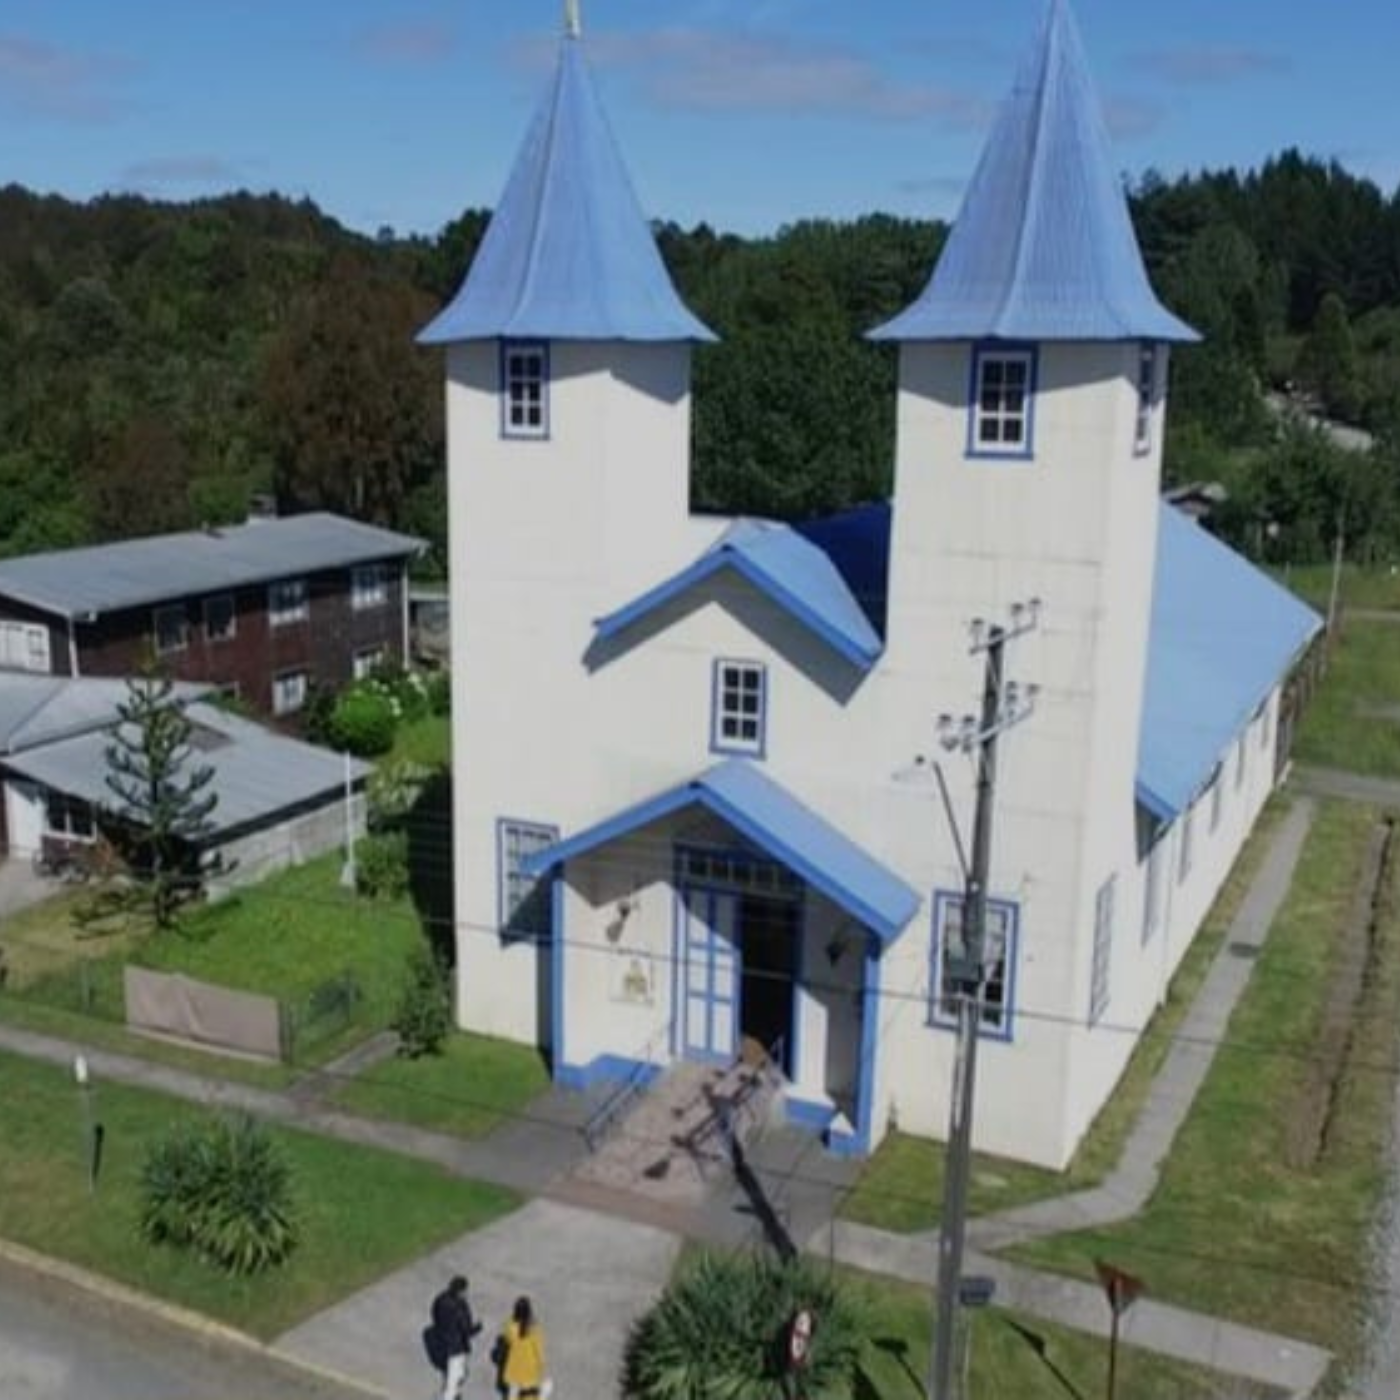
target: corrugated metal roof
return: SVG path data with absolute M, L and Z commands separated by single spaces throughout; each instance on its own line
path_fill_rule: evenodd
M 119 706 L 129 698 L 130 690 L 124 679 L 80 678 L 7 672 L 0 673 L 0 753 L 17 752 L 113 723 Z M 216 687 L 180 682 L 173 687 L 172 698 L 187 702 L 208 693 Z
M 200 531 L 183 532 L 0 560 L 0 596 L 13 598 L 57 615 L 76 618 L 175 599 L 416 553 L 423 545 L 417 539 L 329 513 L 316 512 Z
M 526 858 L 522 866 L 536 876 L 557 864 L 582 855 L 680 809 L 697 804 L 719 816 L 757 846 L 781 862 L 889 943 L 899 934 L 918 910 L 919 896 L 909 885 L 781 786 L 744 760 L 730 760 Z
M 553 83 L 534 120 L 465 282 L 450 304 L 419 334 L 420 343 L 432 344 L 501 337 L 650 341 L 713 341 L 714 335 L 685 307 L 670 281 L 601 105 L 577 37 L 565 37 Z
M 345 771 L 344 756 L 289 738 L 205 703 L 189 704 L 186 712 L 201 732 L 193 761 L 216 770 L 209 789 L 219 796 L 210 818 L 216 836 L 266 822 L 275 814 L 343 791 Z M 50 788 L 112 811 L 118 801 L 105 783 L 108 730 L 100 729 L 4 758 L 5 768 Z M 352 780 L 359 781 L 371 771 L 368 764 L 352 759 Z
M 1322 624 L 1319 616 L 1299 599 L 1177 510 L 1164 503 L 1160 509 L 1150 647 L 1139 742 L 1138 798 L 1157 818 L 1169 820 L 1185 809 L 1206 784 L 1236 738 Z
M 1122 340 L 1194 341 L 1197 333 L 1161 306 L 1148 282 L 1082 45 L 1067 0 L 1050 0 L 1048 19 L 995 124 L 930 283 L 915 304 L 871 334 L 876 340 Z
M 747 519 L 734 522 L 694 563 L 595 623 L 598 638 L 609 638 L 721 570 L 732 569 L 781 606 L 854 665 L 868 671 L 883 649 L 880 637 L 830 556 L 787 524 Z

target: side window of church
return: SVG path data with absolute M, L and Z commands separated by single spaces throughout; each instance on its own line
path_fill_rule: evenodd
M 1033 450 L 1032 434 L 1036 363 L 1035 351 L 1030 348 L 975 347 L 973 353 L 972 395 L 968 451 L 969 456 L 1029 458 Z
M 759 663 L 733 660 L 720 660 L 715 663 L 713 686 L 711 748 L 716 752 L 762 757 L 765 750 L 767 694 L 766 668 Z
M 1099 889 L 1096 896 L 1089 1010 L 1089 1026 L 1097 1024 L 1108 1009 L 1111 990 L 1111 965 L 1115 912 L 1116 877 L 1110 876 Z
M 498 827 L 499 885 L 499 916 L 501 933 L 541 941 L 550 937 L 552 926 L 551 890 L 548 878 L 525 873 L 521 866 L 527 857 L 550 846 L 558 840 L 558 829 L 547 825 L 503 820 Z
M 549 374 L 548 347 L 545 343 L 506 342 L 502 349 L 502 428 L 504 437 L 545 439 L 549 433 L 548 392 Z
M 984 938 L 984 962 L 986 969 L 981 1019 L 983 1035 L 1010 1040 L 1012 1031 L 1013 987 L 1018 929 L 1018 906 L 1010 901 L 987 899 Z M 954 1027 L 957 1021 L 957 1008 L 950 970 L 965 958 L 964 896 L 939 890 L 935 895 L 933 967 L 930 1021 L 935 1025 Z
M 1157 370 L 1157 353 L 1155 345 L 1145 343 L 1140 347 L 1136 390 L 1137 400 L 1136 407 L 1134 449 L 1137 454 L 1142 455 L 1150 451 L 1152 444 L 1153 412 L 1156 400 Z

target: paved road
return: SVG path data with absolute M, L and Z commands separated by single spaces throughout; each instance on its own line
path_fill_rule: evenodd
M 5 1400 L 242 1400 L 350 1400 L 352 1394 L 304 1377 L 255 1354 L 213 1347 L 140 1316 L 112 1306 L 55 1281 L 35 1277 L 7 1265 L 0 1265 L 0 1396 Z

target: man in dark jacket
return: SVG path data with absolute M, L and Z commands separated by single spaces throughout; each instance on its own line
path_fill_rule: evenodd
M 467 1375 L 467 1364 L 473 1338 L 482 1328 L 475 1320 L 467 1297 L 468 1281 L 464 1276 L 456 1275 L 434 1299 L 431 1306 L 431 1319 L 435 1353 L 444 1375 L 442 1400 L 459 1400 Z

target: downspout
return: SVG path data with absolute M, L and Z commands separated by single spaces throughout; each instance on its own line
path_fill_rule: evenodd
M 67 630 L 70 666 L 70 677 L 77 678 L 81 675 L 76 638 L 75 621 L 71 612 L 67 617 Z

